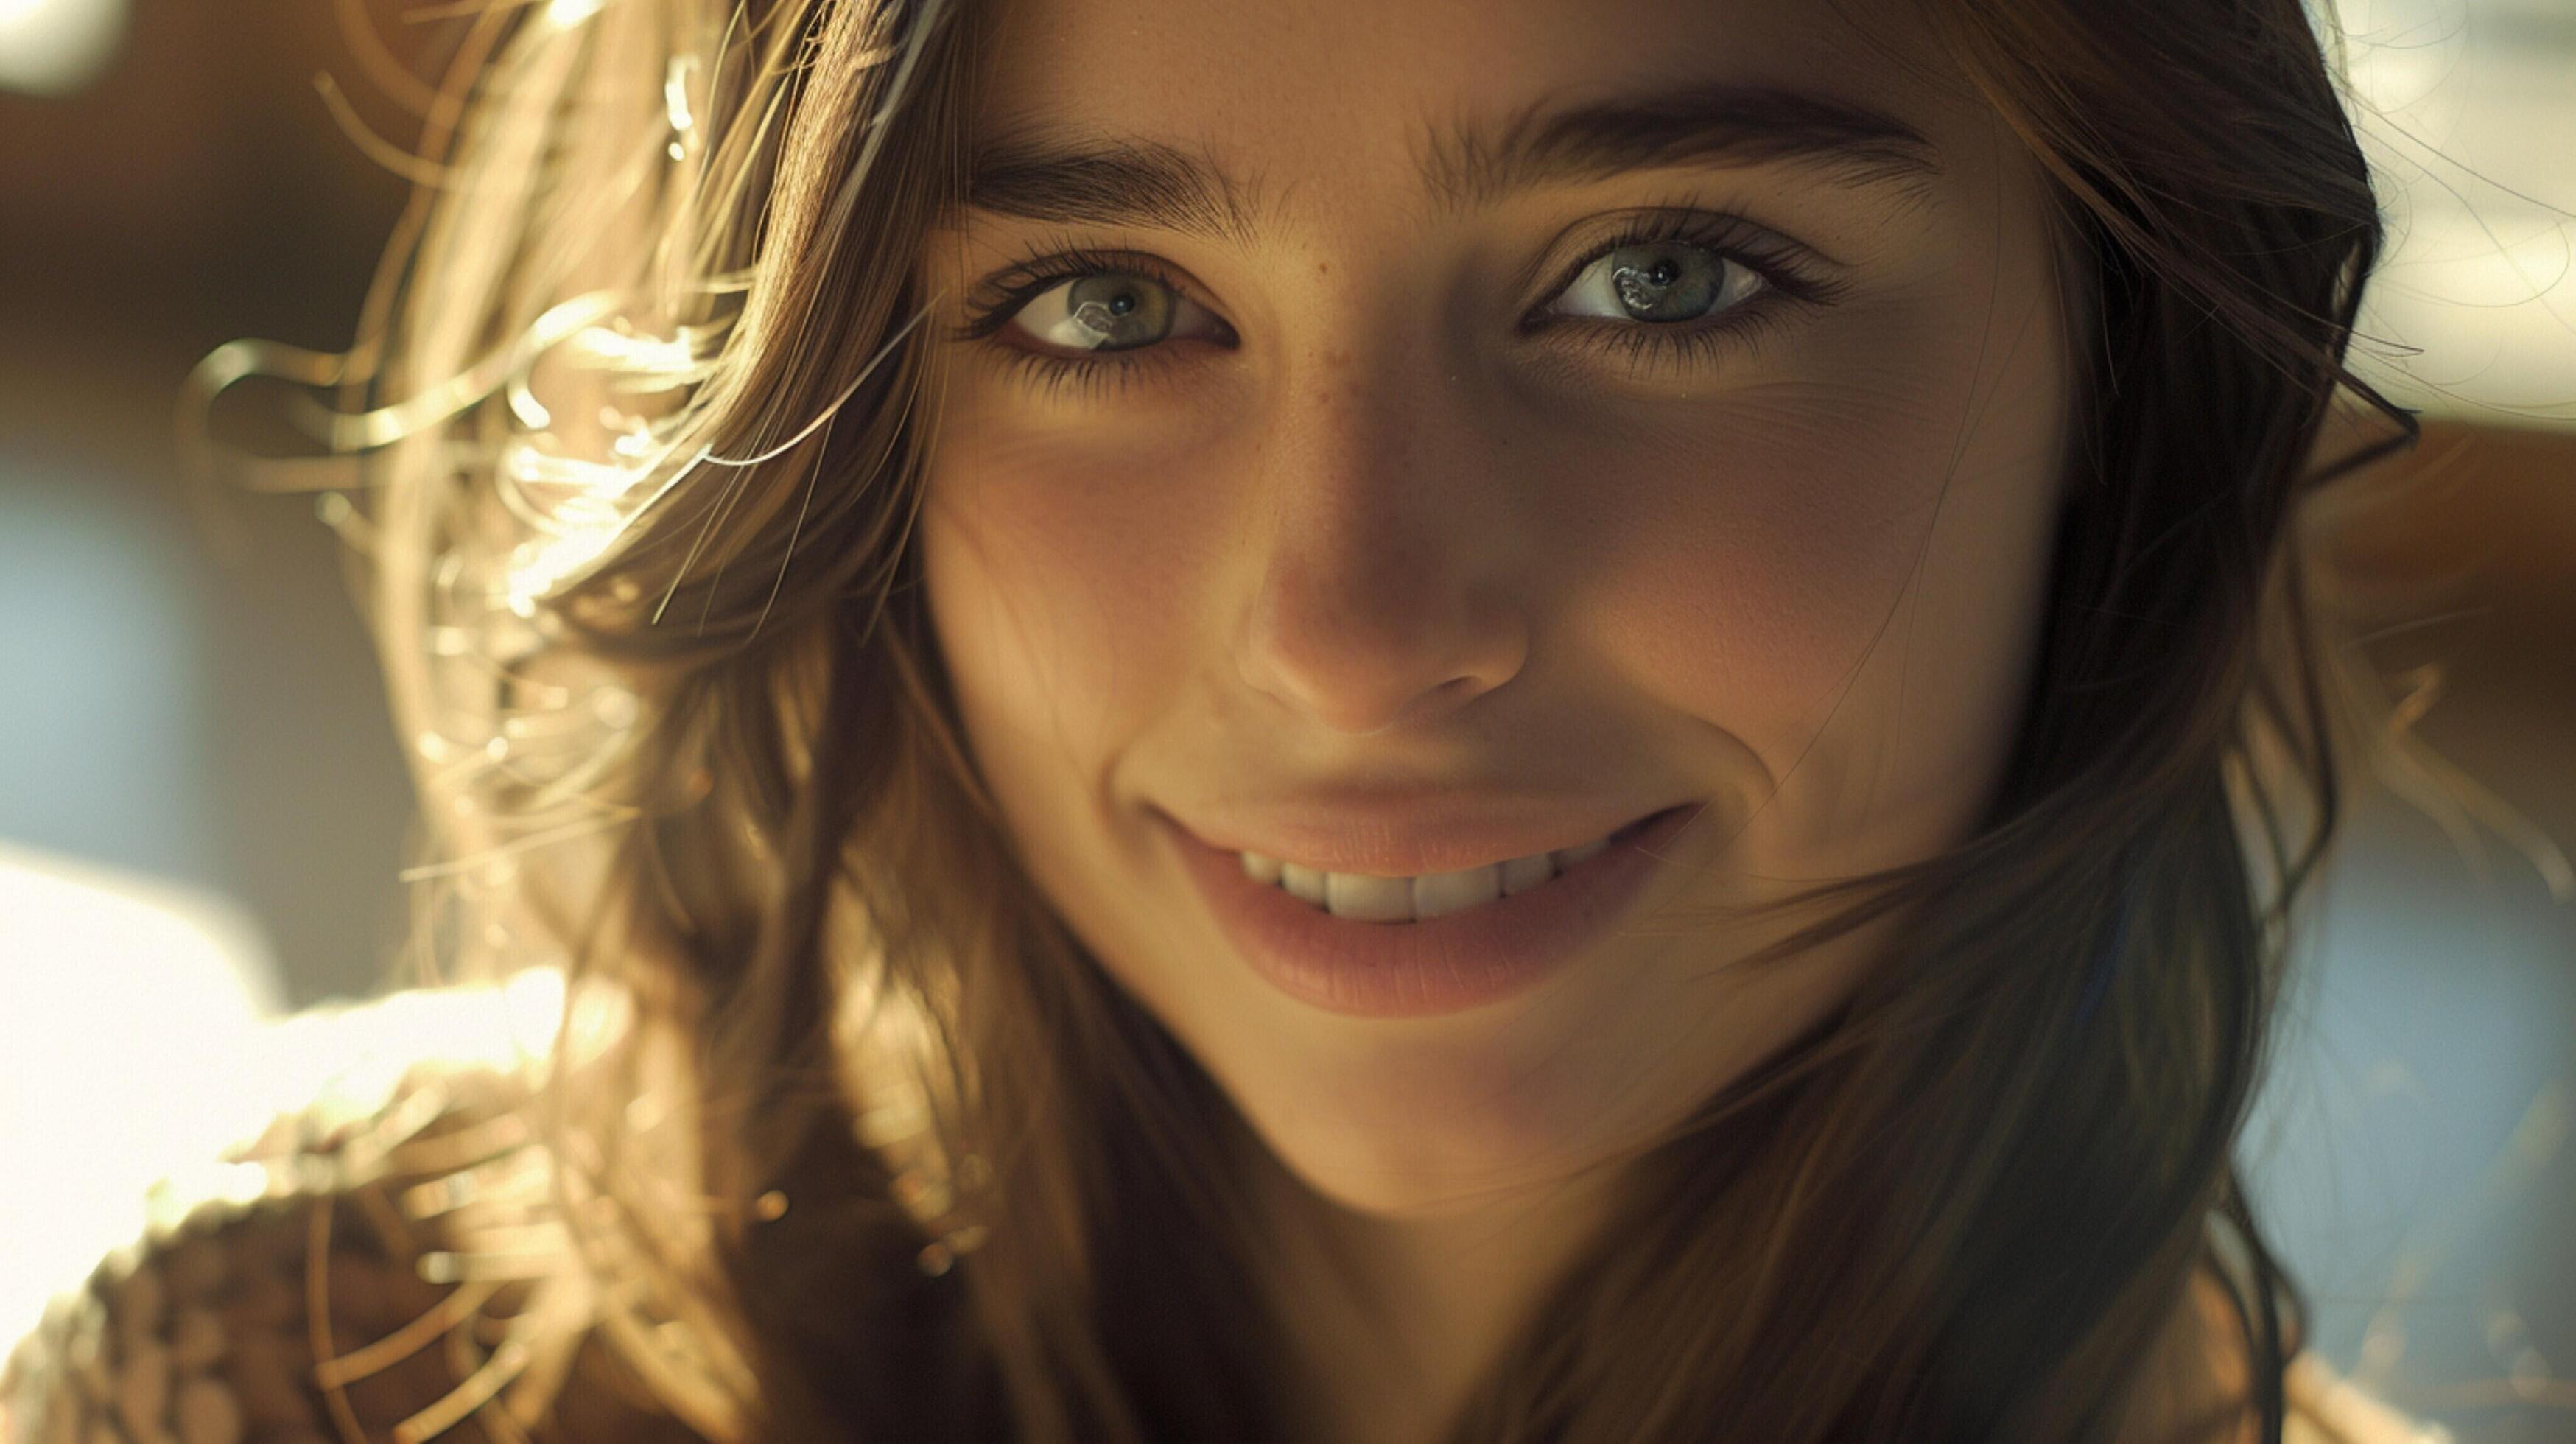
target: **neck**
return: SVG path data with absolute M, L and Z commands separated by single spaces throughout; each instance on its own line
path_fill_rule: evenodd
M 1603 1178 L 1591 1175 L 1428 1217 L 1391 1218 L 1358 1213 L 1285 1178 L 1274 1201 L 1284 1252 L 1276 1285 L 1291 1335 L 1317 1388 L 1312 1435 L 1363 1444 L 1434 1444 L 1546 1290 L 1598 1228 L 1608 1202 Z

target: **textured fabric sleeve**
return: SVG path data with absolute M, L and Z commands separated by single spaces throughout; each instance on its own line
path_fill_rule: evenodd
M 335 1119 L 322 1110 L 286 1119 L 199 1185 L 200 1198 L 161 1198 L 150 1235 L 102 1263 L 83 1287 L 59 1299 L 0 1371 L 0 1434 L 21 1444 L 432 1439 L 460 1427 L 457 1438 L 690 1440 L 700 1437 L 671 1421 L 596 1338 L 535 1169 L 519 1082 L 496 1071 L 416 1070 L 371 1112 Z M 470 1223 L 473 1247 L 457 1246 Z

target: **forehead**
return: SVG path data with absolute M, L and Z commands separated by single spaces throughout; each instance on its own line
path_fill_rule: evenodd
M 1265 214 L 1395 187 L 1443 204 L 1467 198 L 1484 165 L 1541 118 L 1626 99 L 1684 97 L 1716 90 L 1756 97 L 1741 126 L 1821 121 L 1828 131 L 1860 117 L 1883 117 L 1921 138 L 1927 156 L 1956 148 L 1992 122 L 1953 81 L 1908 7 L 1865 0 L 1127 0 L 1001 0 L 977 128 L 980 143 L 1111 141 L 1173 147 L 1241 185 L 1228 203 Z

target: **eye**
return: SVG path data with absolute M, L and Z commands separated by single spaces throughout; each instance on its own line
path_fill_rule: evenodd
M 1751 268 L 1708 247 L 1687 240 L 1667 239 L 1622 244 L 1587 263 L 1546 309 L 1551 314 L 1663 324 L 1689 323 L 1728 311 L 1765 289 L 1769 283 Z
M 1006 326 L 1023 338 L 1078 355 L 1111 353 L 1145 348 L 1180 335 L 1220 335 L 1223 327 L 1210 313 L 1155 278 L 1124 272 L 1096 272 L 1067 278 L 1032 293 L 1010 315 Z

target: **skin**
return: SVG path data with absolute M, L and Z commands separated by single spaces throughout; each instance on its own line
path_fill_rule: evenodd
M 1147 139 L 1213 160 L 1247 192 L 1245 238 L 968 213 L 932 240 L 923 266 L 950 330 L 985 277 L 1069 245 L 1159 261 L 1197 311 L 1111 385 L 1048 390 L 1014 359 L 1063 348 L 1015 328 L 949 343 L 921 541 L 930 610 L 972 747 L 1032 878 L 1106 970 L 1193 1051 L 1279 1158 L 1280 1293 L 1320 1380 L 1318 1429 L 1355 1440 L 1427 1438 L 1605 1206 L 1621 1162 L 1902 954 L 1874 930 L 1768 971 L 1727 969 L 1779 925 L 1669 921 L 1622 930 L 1534 993 L 1482 1009 L 1416 1020 L 1351 1019 L 1294 1001 L 1248 970 L 1204 908 L 1149 812 L 1341 782 L 1514 787 L 1637 807 L 1704 801 L 1644 910 L 1758 902 L 1793 885 L 1920 858 L 1967 837 L 2000 776 L 2023 703 L 2063 479 L 2071 371 L 2052 234 L 2029 162 L 1894 11 L 1727 0 L 1316 0 L 1245 6 L 1190 0 L 1026 0 L 1007 6 L 977 131 Z M 1445 208 L 1419 171 L 1426 134 L 1540 105 L 1714 80 L 1786 86 L 1886 110 L 1931 142 L 1940 171 L 1912 188 L 1846 183 L 1809 165 L 1694 161 Z M 1806 250 L 1839 288 L 1829 305 L 1784 305 L 1697 355 L 1631 359 L 1617 332 L 1661 323 L 1596 317 L 1592 341 L 1517 325 L 1641 209 L 1737 215 Z

